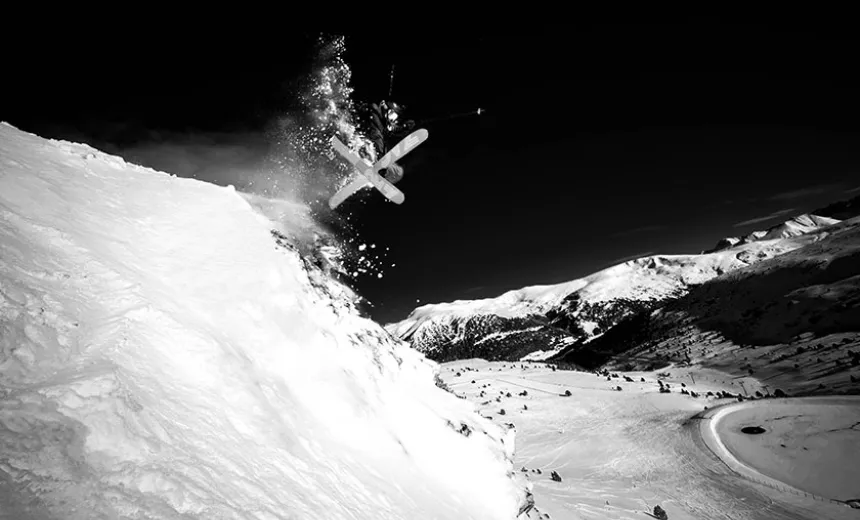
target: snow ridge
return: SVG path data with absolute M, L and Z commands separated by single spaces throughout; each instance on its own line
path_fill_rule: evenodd
M 753 242 L 795 237 L 813 232 L 825 227 L 834 225 L 840 222 L 840 220 L 811 214 L 803 214 L 792 218 L 778 225 L 763 231 L 755 231 L 744 237 L 727 237 L 718 242 L 714 248 L 704 253 L 708 253 L 720 251 Z
M 0 125 L 0 436 L 0 504 L 4 518 L 276 519 L 434 518 L 513 519 L 526 499 L 526 482 L 512 470 L 513 433 L 477 415 L 471 405 L 433 384 L 439 367 L 356 312 L 353 294 L 300 255 L 303 212 L 287 204 L 269 204 L 221 187 L 136 166 L 85 145 L 43 139 L 5 124 Z M 278 223 L 270 220 L 273 210 L 286 215 Z

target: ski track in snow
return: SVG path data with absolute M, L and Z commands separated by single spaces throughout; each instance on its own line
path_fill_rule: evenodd
M 536 508 L 528 517 L 536 520 L 548 512 L 551 519 L 641 519 L 658 504 L 666 510 L 670 519 L 791 519 L 854 518 L 857 512 L 847 507 L 775 490 L 742 478 L 712 453 L 699 433 L 699 421 L 691 418 L 704 409 L 732 401 L 727 399 L 694 399 L 679 393 L 659 394 L 655 373 L 620 373 L 634 378 L 633 383 L 582 372 L 553 371 L 541 363 L 497 362 L 465 360 L 443 364 L 442 377 L 452 390 L 477 404 L 482 413 L 501 423 L 514 423 L 517 434 L 516 468 L 526 467 L 529 480 L 533 480 Z M 719 387 L 712 383 L 687 386 L 703 393 Z M 563 482 L 551 481 L 550 471 L 558 471 Z M 563 397 L 564 390 L 571 390 L 571 397 Z M 528 396 L 519 395 L 526 388 Z M 745 404 L 753 406 L 767 401 Z
M 84 145 L 46 140 L 0 123 L 0 435 L 0 518 L 39 519 L 145 518 L 150 519 L 402 518 L 513 519 L 525 482 L 512 472 L 507 431 L 477 416 L 470 405 L 433 385 L 435 365 L 390 336 L 379 326 L 358 316 L 338 294 L 337 282 L 312 274 L 297 253 L 276 247 L 270 230 L 277 227 L 232 189 L 177 177 L 129 164 Z M 469 425 L 475 433 L 466 438 L 447 423 Z

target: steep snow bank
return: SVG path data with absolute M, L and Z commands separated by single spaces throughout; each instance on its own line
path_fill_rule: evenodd
M 233 190 L 144 169 L 80 144 L 49 141 L 0 123 L 0 393 L 0 511 L 11 518 L 237 518 L 512 519 L 525 493 L 510 464 L 513 447 L 511 433 L 476 415 L 471 405 L 434 386 L 436 366 L 355 312 L 341 287 L 308 264 L 288 242 L 278 248 L 271 232 L 276 225 Z M 275 203 L 263 213 L 283 212 L 286 229 L 301 221 L 301 208 Z M 472 435 L 458 433 L 467 424 Z

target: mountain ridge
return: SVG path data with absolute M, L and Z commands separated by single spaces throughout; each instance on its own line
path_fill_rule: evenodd
M 714 249 L 699 254 L 679 255 L 650 255 L 617 264 L 578 279 L 551 285 L 535 285 L 505 292 L 498 297 L 423 305 L 414 309 L 404 320 L 384 325 L 387 331 L 437 361 L 482 357 L 491 360 L 546 359 L 575 343 L 586 343 L 603 334 L 625 318 L 681 298 L 691 289 L 722 275 L 809 245 L 827 236 L 826 229 L 839 223 L 837 219 L 804 212 L 765 230 L 751 233 L 743 237 L 721 240 Z M 495 331 L 507 333 L 507 339 L 485 337 Z

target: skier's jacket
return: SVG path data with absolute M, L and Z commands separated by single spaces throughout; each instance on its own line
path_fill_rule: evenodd
M 411 131 L 414 126 L 414 121 L 400 122 L 396 119 L 388 118 L 392 112 L 398 115 L 396 110 L 383 100 L 380 104 L 372 104 L 370 110 L 371 129 L 369 137 L 373 141 L 377 154 L 377 159 L 382 157 L 391 147 L 395 145 Z M 391 182 L 395 183 L 403 178 L 403 168 L 396 163 L 392 163 L 380 173 Z

